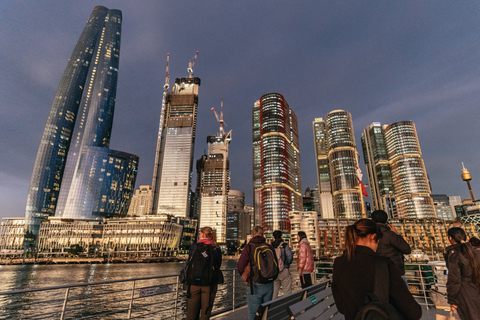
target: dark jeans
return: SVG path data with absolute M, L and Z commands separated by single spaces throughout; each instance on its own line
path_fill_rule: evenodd
M 190 285 L 190 296 L 187 300 L 187 311 L 186 320 L 206 320 L 210 319 L 211 314 L 216 293 L 217 289 L 217 285 L 212 286 L 200 286 Z
M 304 274 L 300 276 L 300 280 L 302 289 L 306 288 L 312 285 L 312 278 L 310 273 L 304 273 Z

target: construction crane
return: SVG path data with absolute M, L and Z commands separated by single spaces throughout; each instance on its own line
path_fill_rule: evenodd
M 196 60 L 198 56 L 198 51 L 196 51 L 196 53 L 192 62 L 192 60 L 189 61 L 189 65 L 187 69 L 188 73 L 188 78 L 193 78 L 193 70 L 195 63 Z
M 223 116 L 223 97 L 221 100 L 221 104 L 220 117 L 218 114 L 215 110 L 213 106 L 211 109 L 213 111 L 219 124 L 219 135 L 226 138 L 225 139 L 228 143 L 231 139 L 231 134 L 232 130 L 231 130 L 226 134 L 224 130 L 224 124 L 227 125 L 224 123 Z

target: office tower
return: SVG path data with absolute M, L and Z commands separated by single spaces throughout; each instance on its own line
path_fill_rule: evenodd
M 319 200 L 320 207 L 315 210 L 325 218 L 333 218 L 334 216 L 330 173 L 328 159 L 328 152 L 326 135 L 326 125 L 323 118 L 317 118 L 312 122 L 314 137 L 315 151 L 317 175 Z
M 190 210 L 190 193 L 192 178 L 193 155 L 195 139 L 198 99 L 198 91 L 200 84 L 200 79 L 192 76 L 194 72 L 190 72 L 189 78 L 176 78 L 174 92 L 165 95 L 165 103 L 162 107 L 152 185 L 154 194 L 153 215 L 171 215 L 182 218 L 188 218 Z
M 253 226 L 252 219 L 253 221 L 254 207 L 251 205 L 245 205 L 244 207 L 244 211 L 243 215 L 241 215 L 239 219 L 238 240 L 239 245 L 240 245 L 245 241 L 247 240 L 247 235 L 251 234 L 251 230 L 253 229 L 252 224 Z
M 151 215 L 152 211 L 153 197 L 152 187 L 147 185 L 141 185 L 135 192 L 132 198 L 130 206 L 128 212 L 128 216 L 138 216 Z
M 383 210 L 388 213 L 390 217 L 396 216 L 395 197 L 389 159 L 388 156 L 384 132 L 380 123 L 373 123 L 363 131 L 361 139 L 364 159 L 366 165 L 371 195 L 372 209 L 375 210 Z
M 318 257 L 319 249 L 319 240 L 320 242 L 318 223 L 319 217 L 317 212 L 311 211 L 290 211 L 289 215 L 291 226 L 291 240 L 290 244 L 294 252 L 298 247 L 298 242 L 297 235 L 299 231 L 304 231 L 306 234 L 314 255 L 316 257 Z
M 254 213 L 252 217 L 252 228 L 255 226 L 260 226 L 262 223 L 261 194 L 261 189 L 262 185 L 261 180 L 261 147 L 260 143 L 261 139 L 260 132 L 260 102 L 261 101 L 257 100 L 254 105 L 252 112 L 252 124 L 253 158 L 253 172 L 254 206 Z
M 30 183 L 26 209 L 27 232 L 37 236 L 41 219 L 56 214 L 60 192 L 67 194 L 72 185 L 78 159 L 83 156 L 96 161 L 104 155 L 104 150 L 99 149 L 108 148 L 109 144 L 115 102 L 118 71 L 122 15 L 119 10 L 111 10 L 98 5 L 93 11 L 68 62 L 55 96 L 39 147 Z M 135 156 L 122 153 L 121 157 L 133 157 Z M 135 165 L 132 158 L 132 171 Z M 87 167 L 93 164 L 82 163 Z M 133 171 L 126 175 L 131 176 Z M 91 149 L 86 150 L 83 146 Z
M 380 123 L 374 123 L 365 129 L 362 135 L 362 145 L 364 152 L 364 157 L 367 167 L 369 182 L 372 194 L 373 210 L 381 209 L 390 212 L 391 218 L 435 218 L 436 216 L 428 180 L 415 127 L 412 121 L 402 121 L 387 125 L 380 126 Z
M 415 126 L 412 121 L 402 121 L 388 125 L 384 125 L 383 128 L 390 165 L 397 210 L 397 218 L 435 218 L 435 211 L 430 193 L 431 193 L 423 160 Z
M 431 198 L 432 198 L 434 204 L 435 212 L 437 219 L 450 220 L 450 221 L 455 220 L 456 217 L 454 209 L 450 204 L 449 201 L 449 197 L 445 194 L 431 194 Z
M 277 93 L 264 94 L 253 108 L 254 133 L 253 137 L 254 151 L 254 162 L 253 167 L 254 171 L 255 209 L 255 215 L 257 215 L 257 205 L 261 204 L 261 223 L 267 237 L 271 237 L 274 230 L 280 230 L 288 237 L 290 233 L 290 226 L 288 212 L 302 209 L 301 179 L 298 129 L 297 118 L 282 95 Z M 258 144 L 260 149 L 259 158 L 255 159 L 258 154 Z M 255 117 L 258 106 L 258 118 Z M 258 165 L 260 165 L 260 170 L 258 175 Z M 255 131 L 258 126 L 259 131 Z
M 216 113 L 220 126 L 220 130 L 216 136 L 207 136 L 207 142 L 208 146 L 207 150 L 207 154 L 202 156 L 197 162 L 197 184 L 195 197 L 198 202 L 197 208 L 199 211 L 199 228 L 209 226 L 216 232 L 218 244 L 226 244 L 227 230 L 227 204 L 230 187 L 230 181 L 228 151 L 229 144 L 231 141 L 231 132 L 225 133 L 223 129 L 223 101 L 220 119 Z
M 357 177 L 356 172 L 357 165 L 355 140 L 351 115 L 350 113 L 342 110 L 334 110 L 327 114 L 325 121 L 326 124 L 328 157 L 329 167 L 330 171 L 334 214 L 336 218 L 360 218 L 364 215 L 362 194 Z
M 241 224 L 244 219 L 244 215 L 245 197 L 244 192 L 237 190 L 230 190 L 228 194 L 227 214 L 226 231 L 226 238 L 227 248 L 231 248 L 233 249 L 240 245 L 239 240 L 239 235 Z

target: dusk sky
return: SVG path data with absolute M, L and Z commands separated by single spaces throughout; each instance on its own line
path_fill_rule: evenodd
M 207 147 L 206 138 L 219 130 L 212 108 L 220 109 L 220 99 L 224 98 L 224 120 L 233 132 L 230 148 L 230 161 L 232 189 L 245 191 L 247 204 L 252 204 L 252 153 L 251 110 L 256 100 L 266 93 L 277 92 L 282 94 L 298 117 L 303 192 L 307 186 L 317 185 L 312 126 L 312 120 L 338 108 L 352 113 L 356 141 L 364 174 L 363 183 L 368 183 L 360 142 L 362 131 L 373 122 L 385 124 L 411 119 L 415 124 L 433 193 L 470 198 L 466 183 L 461 180 L 462 161 L 473 176 L 472 186 L 475 197 L 480 198 L 480 18 L 480 3 L 476 1 L 173 1 L 42 1 L 2 0 L 0 6 L 0 217 L 24 217 L 28 186 L 39 144 L 53 99 L 68 60 L 95 5 L 121 10 L 123 14 L 119 75 L 114 123 L 110 148 L 135 154 L 141 157 L 136 185 L 151 185 L 167 53 L 170 53 L 171 85 L 177 77 L 186 77 L 189 60 L 199 51 L 193 74 L 201 79 L 194 164 Z

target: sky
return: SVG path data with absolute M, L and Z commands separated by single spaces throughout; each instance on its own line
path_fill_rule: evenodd
M 195 76 L 201 78 L 194 159 L 195 163 L 207 149 L 206 137 L 219 131 L 212 106 L 219 110 L 221 98 L 224 98 L 224 119 L 233 137 L 230 147 L 231 189 L 245 191 L 247 205 L 253 203 L 251 108 L 263 94 L 277 92 L 283 95 L 298 118 L 302 177 L 302 188 L 317 185 L 312 124 L 313 120 L 339 108 L 352 113 L 356 142 L 364 174 L 363 183 L 368 183 L 360 142 L 362 131 L 373 122 L 385 124 L 408 120 L 415 123 L 428 176 L 434 193 L 470 198 L 466 183 L 461 180 L 462 161 L 473 176 L 472 187 L 475 196 L 480 198 L 479 137 L 480 111 L 480 3 L 476 1 L 244 1 L 158 1 L 52 1 L 2 0 L 0 7 L 0 217 L 24 217 L 29 183 L 39 144 L 53 99 L 67 62 L 93 8 L 98 5 L 123 11 L 120 63 L 115 112 L 110 148 L 139 155 L 140 159 L 136 185 L 151 185 L 167 53 L 169 53 L 171 82 L 187 75 L 188 62 L 199 51 L 194 70 Z

